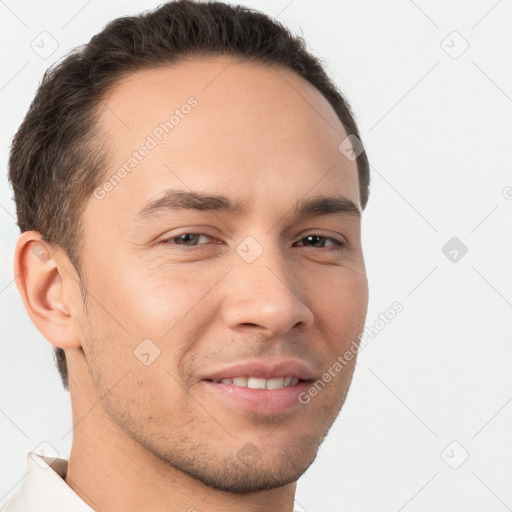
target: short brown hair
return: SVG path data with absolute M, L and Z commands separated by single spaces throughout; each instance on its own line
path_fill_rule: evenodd
M 180 63 L 196 56 L 225 55 L 248 61 L 282 66 L 292 70 L 316 87 L 330 103 L 348 133 L 361 139 L 348 102 L 327 75 L 318 59 L 308 53 L 304 40 L 268 16 L 252 9 L 218 2 L 199 3 L 189 0 L 181 0 L 167 3 L 154 10 L 135 16 L 118 18 L 111 22 L 87 44 L 72 51 L 60 62 L 47 70 L 27 113 L 13 140 L 9 162 L 9 179 L 13 188 L 20 231 L 34 230 L 39 232 L 45 241 L 63 249 L 78 272 L 81 286 L 80 258 L 83 210 L 92 193 L 108 172 L 106 153 L 98 135 L 97 121 L 99 106 L 108 92 L 122 77 L 139 70 Z M 356 157 L 362 209 L 368 201 L 370 176 L 367 156 L 364 151 Z M 67 367 L 64 350 L 55 348 L 55 357 L 64 387 L 69 390 Z

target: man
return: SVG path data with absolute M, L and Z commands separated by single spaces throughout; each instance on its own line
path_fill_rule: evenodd
M 12 144 L 9 175 L 15 195 L 20 233 L 15 252 L 17 285 L 31 320 L 56 350 L 56 358 L 65 388 L 71 392 L 74 437 L 69 460 L 30 453 L 22 487 L 3 510 L 102 511 L 292 511 L 297 480 L 314 461 L 319 447 L 343 405 L 352 377 L 356 358 L 337 361 L 356 342 L 365 322 L 368 288 L 361 243 L 361 213 L 368 199 L 369 166 L 350 108 L 317 61 L 286 29 L 261 13 L 220 3 L 171 2 L 143 16 L 117 19 L 47 74 Z

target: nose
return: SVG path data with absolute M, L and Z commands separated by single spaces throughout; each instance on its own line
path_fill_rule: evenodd
M 301 296 L 300 279 L 295 275 L 287 264 L 279 250 L 272 250 L 265 249 L 256 260 L 251 263 L 236 255 L 234 268 L 226 278 L 225 298 L 223 310 L 224 321 L 229 328 L 239 331 L 255 330 L 269 337 L 281 336 L 292 330 L 305 330 L 314 323 L 314 315 Z

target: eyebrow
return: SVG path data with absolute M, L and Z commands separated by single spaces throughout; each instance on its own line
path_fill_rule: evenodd
M 136 220 L 143 220 L 159 212 L 183 209 L 203 211 L 213 211 L 224 212 L 236 215 L 242 215 L 247 213 L 245 206 L 239 201 L 234 201 L 223 195 L 213 195 L 190 191 L 182 191 L 168 188 L 161 197 L 146 204 L 135 217 Z M 316 196 L 308 198 L 301 198 L 293 209 L 295 217 L 306 217 L 333 214 L 341 214 L 361 218 L 361 211 L 353 201 L 341 196 Z

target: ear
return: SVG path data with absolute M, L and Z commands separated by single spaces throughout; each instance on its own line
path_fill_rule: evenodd
M 42 240 L 41 234 L 35 231 L 26 231 L 20 235 L 15 246 L 14 265 L 15 281 L 28 314 L 34 324 L 44 337 L 53 345 L 62 349 L 77 348 L 81 346 L 75 318 L 71 315 L 70 311 L 75 310 L 69 302 L 75 296 L 78 289 L 78 277 L 70 280 L 70 272 L 77 272 L 64 254 L 46 242 Z M 69 290 L 74 286 L 77 290 Z

